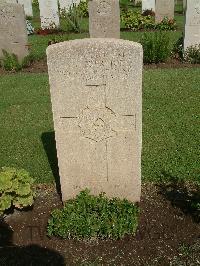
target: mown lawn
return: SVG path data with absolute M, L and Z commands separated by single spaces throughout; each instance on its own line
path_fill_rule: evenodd
M 199 98 L 200 68 L 194 68 L 192 69 L 176 69 L 148 70 L 144 71 L 143 94 L 143 140 L 142 175 L 144 181 L 157 181 L 161 178 L 165 179 L 171 176 L 200 182 L 199 169 L 200 169 L 199 152 L 199 135 L 200 127 L 198 121 L 199 117 Z M 50 182 L 54 180 L 52 169 L 55 171 L 57 162 L 56 161 L 55 147 L 51 107 L 47 74 L 19 74 L 5 75 L 0 77 L 0 141 L 1 145 L 0 162 L 0 167 L 5 166 L 13 166 L 19 168 L 25 168 L 35 177 L 37 183 Z

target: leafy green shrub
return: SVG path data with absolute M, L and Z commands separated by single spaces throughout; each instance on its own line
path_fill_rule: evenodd
M 29 173 L 22 169 L 23 170 L 17 170 L 13 168 L 8 168 L 4 167 L 0 173 L 0 215 L 2 215 L 5 211 L 6 210 L 13 206 L 20 209 L 32 205 L 34 200 L 34 193 L 32 185 L 33 185 L 33 179 L 29 174 Z
M 166 17 L 161 21 L 162 22 L 157 23 L 155 28 L 161 31 L 172 31 L 176 30 L 177 26 L 175 21 L 174 19 L 170 19 Z
M 88 17 L 89 16 L 88 5 L 88 0 L 84 2 L 82 0 L 77 7 L 79 15 L 83 17 Z
M 200 64 L 200 44 L 199 44 L 192 46 L 188 47 L 184 53 L 184 59 L 188 62 L 194 64 Z
M 68 11 L 63 10 L 62 14 L 61 12 L 61 17 L 65 18 L 67 23 L 67 30 L 73 32 L 79 33 L 81 32 L 81 28 L 82 16 L 79 11 L 77 6 L 74 4 L 73 4 Z
M 37 60 L 37 58 L 31 53 L 25 57 L 24 58 L 22 61 L 23 62 L 20 62 L 15 54 L 9 54 L 7 51 L 3 50 L 3 54 L 4 56 L 1 62 L 2 67 L 7 71 L 19 71 L 23 68 L 30 66 L 33 62 Z
M 120 200 L 116 198 L 110 199 L 106 198 L 103 193 L 98 196 L 91 196 L 88 189 L 83 191 L 73 199 L 67 201 L 64 206 L 61 210 L 57 209 L 53 211 L 49 220 L 47 230 L 49 236 L 56 235 L 65 238 L 73 238 L 78 239 L 95 237 L 104 238 L 108 237 L 114 239 L 122 238 L 126 234 L 134 234 L 137 228 L 138 224 L 138 214 L 139 212 L 137 207 L 127 200 Z
M 145 33 L 140 41 L 143 46 L 144 54 L 144 63 L 154 63 L 165 62 L 170 56 L 172 50 L 171 45 L 171 43 L 169 35 L 165 32 L 156 32 L 149 34 Z
M 130 29 L 133 31 L 135 31 L 143 29 L 154 29 L 155 25 L 154 20 L 154 18 L 150 16 L 144 16 L 139 12 L 134 12 L 133 10 L 129 10 L 126 12 L 122 12 L 121 15 L 121 20 L 123 24 L 123 25 L 126 29 Z
M 129 0 L 120 0 L 119 2 L 120 6 L 120 9 L 123 11 L 127 11 L 129 6 L 130 2 Z
M 6 51 L 7 50 L 2 50 L 3 54 L 3 59 L 1 60 L 1 64 L 3 68 L 7 71 L 17 71 L 21 70 L 22 67 L 18 60 L 17 56 L 15 54 L 11 54 Z

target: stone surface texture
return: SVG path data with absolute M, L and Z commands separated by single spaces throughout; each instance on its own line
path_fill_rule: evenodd
M 39 0 L 40 17 L 41 21 L 41 27 L 42 29 L 49 28 L 55 28 L 59 27 L 59 16 L 58 5 L 57 1 L 53 0 Z
M 151 10 L 155 12 L 155 0 L 142 0 L 142 11 L 149 10 Z
M 62 10 L 66 10 L 67 12 L 70 8 L 72 4 L 72 0 L 59 0 L 60 8 Z
M 168 17 L 169 19 L 173 19 L 174 17 L 174 0 L 156 0 L 155 14 L 155 18 L 156 22 L 158 22 L 162 21 L 164 17 Z
M 189 46 L 197 45 L 195 44 L 200 44 L 200 0 L 187 0 L 187 5 L 186 18 L 185 29 L 184 48 L 185 51 Z
M 32 1 L 33 0 L 18 0 L 18 3 L 24 6 L 25 15 L 27 16 L 31 16 L 32 17 L 33 16 Z
M 89 188 L 94 195 L 104 191 L 110 197 L 124 198 L 136 202 L 140 200 L 141 186 L 141 158 L 142 136 L 142 76 L 143 54 L 141 44 L 123 40 L 95 38 L 70 41 L 49 46 L 47 50 L 48 68 L 56 139 L 56 143 L 63 202 L 71 198 L 85 188 Z
M 89 3 L 89 27 L 90 37 L 93 38 L 120 38 L 120 14 L 119 1 L 117 0 L 90 0 Z
M 23 7 L 19 4 L 10 4 L 4 3 L 0 1 L 0 58 L 4 57 L 3 56 L 2 49 L 3 49 L 10 53 L 14 53 L 18 58 L 21 61 L 24 57 L 28 55 L 28 38 L 26 28 L 25 15 Z

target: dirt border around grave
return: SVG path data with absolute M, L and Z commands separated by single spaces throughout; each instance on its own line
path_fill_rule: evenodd
M 171 59 L 164 63 L 152 64 L 144 64 L 144 70 L 151 69 L 169 69 L 188 68 L 199 68 L 200 66 L 200 64 L 192 64 L 175 59 Z M 3 75 L 7 75 L 19 73 L 47 73 L 48 71 L 46 58 L 42 59 L 43 60 L 33 62 L 31 65 L 25 68 L 18 72 L 14 71 L 6 71 L 2 68 L 0 66 L 0 76 Z
M 0 260 L 0 266 L 3 260 L 7 265 L 14 265 L 18 262 L 18 265 L 29 265 L 31 261 L 33 266 L 55 265 L 129 265 L 140 266 L 147 265 L 162 266 L 169 265 L 172 261 L 177 260 L 191 265 L 196 261 L 200 261 L 200 221 L 197 215 L 188 208 L 188 201 L 196 188 L 192 185 L 184 186 L 180 186 L 176 184 L 164 184 L 156 185 L 151 183 L 143 184 L 142 191 L 140 218 L 139 227 L 135 236 L 127 236 L 121 240 L 95 240 L 85 241 L 65 240 L 54 237 L 49 239 L 46 235 L 46 225 L 51 211 L 55 208 L 62 208 L 60 197 L 55 190 L 54 186 L 42 185 L 38 187 L 38 196 L 32 209 L 25 212 L 14 212 L 14 214 L 8 216 L 0 226 Z M 184 248 L 188 247 L 185 252 L 180 250 L 180 247 Z

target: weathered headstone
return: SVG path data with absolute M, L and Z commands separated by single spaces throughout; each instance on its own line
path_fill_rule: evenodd
M 49 28 L 55 28 L 59 27 L 59 18 L 58 9 L 58 5 L 57 1 L 53 0 L 39 0 L 40 17 L 41 21 L 41 27 L 42 29 Z
M 59 0 L 60 8 L 61 11 L 68 11 L 72 5 L 72 3 L 73 5 L 72 0 Z
M 2 50 L 5 50 L 10 53 L 14 53 L 18 58 L 21 61 L 24 57 L 28 55 L 28 40 L 26 28 L 25 16 L 23 8 L 20 4 L 10 4 L 4 3 L 0 1 L 0 58 L 2 58 L 3 54 Z
M 120 14 L 119 1 L 117 0 L 90 0 L 89 3 L 89 27 L 90 37 L 93 38 L 120 38 Z
M 17 2 L 17 0 L 4 0 L 6 1 L 1 1 L 7 3 L 16 4 Z
M 123 40 L 98 38 L 100 39 L 87 39 L 70 41 L 50 46 L 47 48 L 48 68 L 50 83 L 57 151 L 63 201 L 73 197 L 83 189 L 89 188 L 94 195 L 104 191 L 110 197 L 126 198 L 134 202 L 140 201 L 141 179 L 141 156 L 142 134 L 142 48 L 141 44 Z
M 146 10 L 151 10 L 155 12 L 155 0 L 142 0 L 142 11 L 144 12 Z
M 33 16 L 32 1 L 33 0 L 18 0 L 18 3 L 24 6 L 25 15 L 28 16 L 32 17 Z
M 190 46 L 197 45 L 195 44 L 200 44 L 200 0 L 187 0 L 186 22 L 185 27 L 184 49 L 185 50 Z
M 166 17 L 170 19 L 173 19 L 174 17 L 174 0 L 156 0 L 155 13 L 155 18 L 156 22 L 160 22 L 161 21 Z

